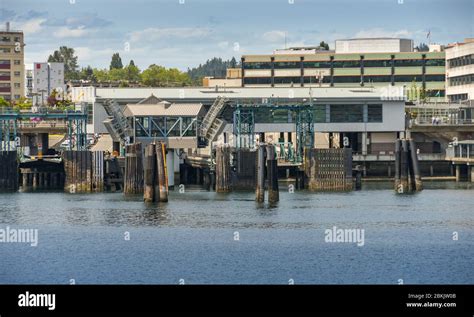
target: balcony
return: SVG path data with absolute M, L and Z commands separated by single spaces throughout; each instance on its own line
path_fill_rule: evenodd
M 11 93 L 11 87 L 0 87 L 0 93 Z
M 12 64 L 0 64 L 0 69 L 10 69 L 11 65 Z
M 11 80 L 11 76 L 0 76 L 0 81 L 10 81 Z

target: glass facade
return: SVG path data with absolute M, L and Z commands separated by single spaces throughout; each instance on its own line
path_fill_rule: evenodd
M 288 69 L 301 68 L 301 63 L 299 62 L 274 62 L 274 68 L 277 69 Z
M 363 108 L 364 108 L 362 104 L 355 104 L 349 105 L 342 104 L 338 105 L 330 105 L 330 123 L 355 122 L 364 122 L 364 113 Z
M 367 121 L 372 123 L 381 122 L 383 121 L 383 108 L 381 104 L 372 104 L 367 106 Z
M 306 68 L 331 68 L 331 62 L 329 61 L 304 61 L 303 63 L 303 67 Z
M 424 64 L 424 60 L 420 59 L 402 59 L 400 60 L 394 60 L 394 66 L 397 67 L 406 67 L 423 66 Z
M 363 66 L 366 67 L 391 67 L 391 60 L 364 60 L 363 62 Z
M 274 77 L 274 83 L 277 84 L 300 84 L 301 82 L 301 77 Z
M 361 61 L 359 60 L 354 60 L 350 61 L 333 61 L 333 67 L 336 68 L 360 68 L 361 66 Z
M 272 65 L 272 63 L 270 62 L 252 62 L 250 63 L 247 62 L 243 63 L 243 68 L 246 69 L 271 69 Z

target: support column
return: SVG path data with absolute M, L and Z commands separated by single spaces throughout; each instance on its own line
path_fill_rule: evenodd
M 363 155 L 367 155 L 367 146 L 368 148 L 367 139 L 367 132 L 363 132 L 362 135 L 362 153 Z
M 470 180 L 473 184 L 474 182 L 474 165 L 471 165 L 470 168 Z
M 456 182 L 459 182 L 461 177 L 461 167 L 459 164 L 455 166 L 455 172 L 456 178 Z

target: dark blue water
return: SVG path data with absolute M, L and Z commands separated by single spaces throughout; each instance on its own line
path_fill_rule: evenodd
M 0 284 L 21 283 L 69 283 L 72 278 L 79 284 L 114 284 L 118 283 L 177 284 L 181 279 L 187 284 L 263 284 L 287 284 L 291 278 L 297 284 L 358 284 L 373 283 L 396 284 L 401 278 L 405 284 L 443 283 L 474 284 L 474 189 L 466 183 L 460 187 L 452 183 L 425 183 L 427 189 L 415 195 L 398 196 L 385 184 L 374 183 L 359 192 L 337 193 L 280 192 L 281 201 L 274 207 L 254 203 L 254 193 L 219 194 L 200 191 L 172 192 L 168 204 L 145 205 L 139 197 L 126 198 L 120 193 L 91 194 L 37 193 L 0 194 L 0 227 L 38 229 L 39 239 L 37 248 L 25 243 L 0 243 Z M 365 244 L 361 247 L 348 243 L 325 243 L 325 229 L 334 227 L 365 229 Z M 453 232 L 458 232 L 458 241 L 453 241 Z M 125 232 L 129 232 L 130 240 L 125 240 Z M 233 240 L 238 231 L 239 241 Z

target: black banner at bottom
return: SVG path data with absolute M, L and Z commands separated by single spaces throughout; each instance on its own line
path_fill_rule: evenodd
M 240 285 L 225 286 L 183 285 L 154 286 L 149 285 L 3 285 L 0 288 L 0 316 L 4 317 L 28 314 L 34 315 L 41 314 L 61 315 L 65 313 L 89 313 L 116 312 L 126 313 L 169 312 L 347 312 L 382 313 L 417 315 L 422 314 L 455 316 L 459 315 L 474 316 L 474 286 L 468 285 L 342 285 L 264 285 L 260 286 Z

